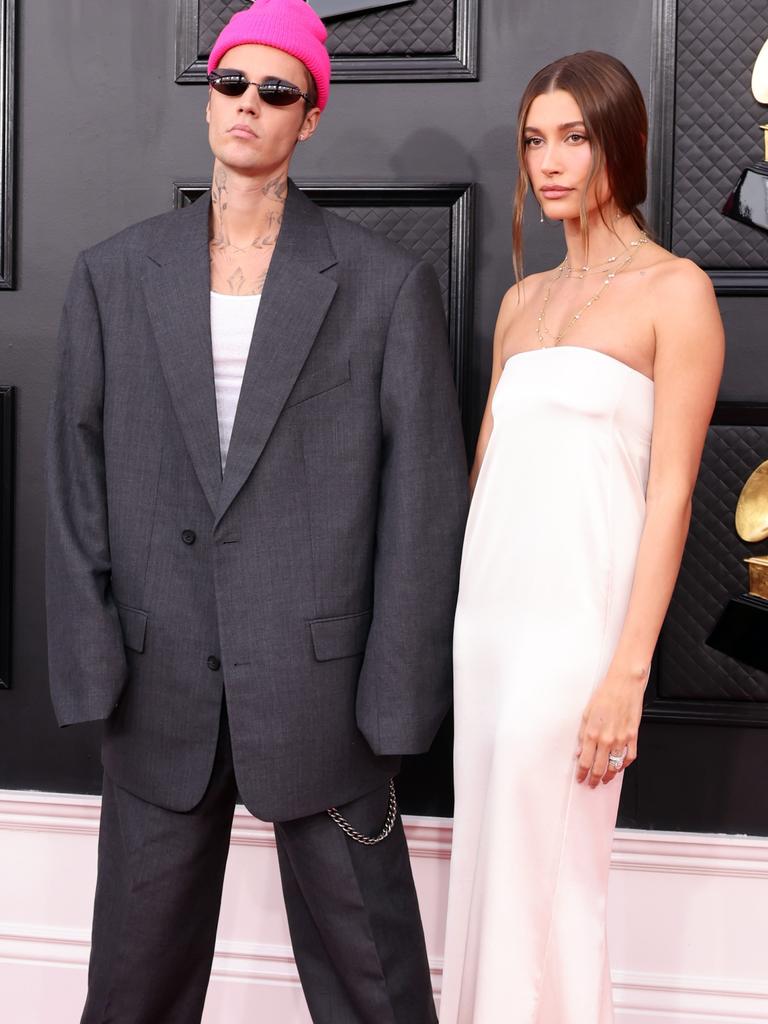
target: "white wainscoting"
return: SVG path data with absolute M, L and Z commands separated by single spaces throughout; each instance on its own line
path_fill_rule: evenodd
M 618 1022 L 625 1024 L 738 1024 L 768 1021 L 768 839 L 616 830 L 611 879 L 609 931 Z M 0 791 L 0 1015 L 4 1024 L 75 1024 L 85 994 L 91 906 L 95 881 L 99 800 L 94 797 Z M 277 1024 L 310 1024 L 290 949 L 271 828 L 237 808 L 215 959 L 204 1024 L 232 1024 L 254 1020 Z M 423 916 L 435 990 L 439 994 L 451 834 L 450 820 L 406 817 L 406 829 Z

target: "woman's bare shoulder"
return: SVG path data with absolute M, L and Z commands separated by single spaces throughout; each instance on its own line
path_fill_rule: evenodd
M 721 371 L 724 337 L 723 326 L 713 285 L 708 275 L 690 259 L 680 257 L 661 249 L 664 258 L 655 263 L 652 268 L 654 275 L 650 294 L 657 349 L 657 366 L 662 355 L 667 365 L 674 366 L 678 361 L 689 365 L 693 362 L 714 367 L 712 373 Z
M 666 298 L 671 294 L 683 299 L 715 294 L 710 278 L 698 265 L 688 258 L 678 256 L 655 244 L 651 263 L 646 269 L 654 275 L 654 289 L 657 295 L 662 295 Z
M 531 301 L 531 297 L 540 293 L 543 283 L 552 276 L 552 270 L 529 275 L 511 286 L 506 292 L 502 298 L 499 315 L 499 320 L 504 323 L 510 323 L 527 305 Z

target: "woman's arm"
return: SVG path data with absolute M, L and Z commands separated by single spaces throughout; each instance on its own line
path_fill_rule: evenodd
M 722 374 L 724 348 L 723 329 L 714 293 L 708 277 L 692 263 L 683 259 L 668 267 L 655 289 L 656 353 L 654 362 L 655 402 L 646 513 L 626 619 L 610 667 L 585 710 L 580 731 L 577 778 L 593 787 L 601 780 L 609 783 L 616 773 L 608 768 L 608 754 L 628 749 L 625 766 L 635 761 L 644 692 L 653 653 L 678 575 L 691 515 L 691 501 L 707 431 Z
M 494 333 L 492 371 L 488 395 L 477 443 L 475 456 L 469 480 L 471 494 L 474 490 L 493 428 L 492 403 L 495 390 L 503 368 L 502 350 L 504 337 L 514 317 L 519 311 L 521 303 L 520 286 L 516 283 L 506 293 L 501 304 Z

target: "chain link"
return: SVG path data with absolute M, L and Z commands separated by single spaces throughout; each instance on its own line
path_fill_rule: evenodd
M 394 826 L 397 816 L 397 802 L 394 781 L 390 779 L 389 788 L 389 801 L 386 820 L 380 833 L 375 836 L 367 836 L 357 831 L 339 812 L 334 806 L 326 811 L 333 821 L 353 840 L 364 845 L 376 845 L 388 837 Z

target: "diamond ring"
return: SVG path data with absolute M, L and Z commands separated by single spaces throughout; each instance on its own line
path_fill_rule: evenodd
M 608 758 L 608 764 L 610 769 L 614 771 L 621 771 L 629 748 L 625 747 L 623 752 L 619 754 L 611 753 Z

